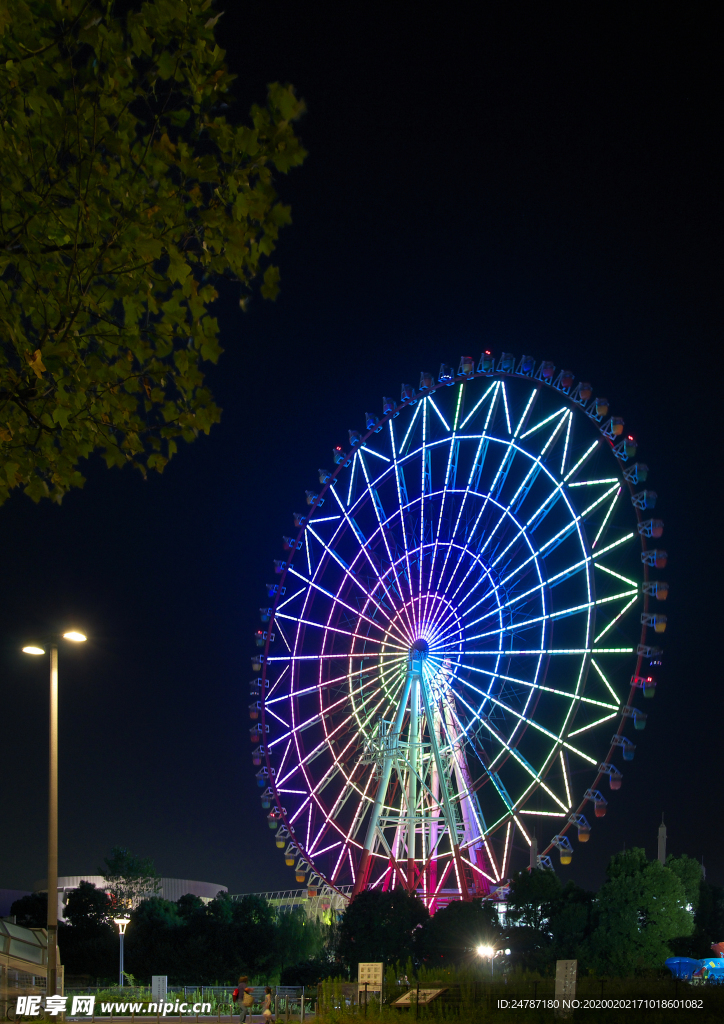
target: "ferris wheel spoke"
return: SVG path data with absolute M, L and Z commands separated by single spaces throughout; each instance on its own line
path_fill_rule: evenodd
M 372 482 L 364 459 L 360 455 L 360 461 L 363 471 L 367 492 L 374 508 L 380 534 L 386 549 L 390 566 L 394 567 L 397 563 L 397 559 L 393 555 L 390 547 L 387 528 L 389 523 L 389 519 L 384 511 L 377 486 L 379 479 Z M 393 460 L 393 465 L 399 493 L 399 469 L 394 449 L 394 439 L 392 431 L 392 424 L 390 421 L 390 428 L 392 440 Z M 408 627 L 412 629 L 413 625 L 410 620 L 405 601 L 401 594 L 400 599 L 403 612 L 408 623 Z M 410 597 L 412 597 L 412 586 L 408 560 L 408 586 Z M 385 469 L 383 476 L 388 475 L 389 470 Z M 401 514 L 401 521 L 404 529 L 404 521 Z M 396 572 L 395 578 L 399 580 L 399 576 Z M 407 554 L 407 547 L 405 543 L 405 551 Z
M 544 556 L 556 542 L 561 543 L 563 539 L 575 530 L 580 528 L 579 524 L 612 492 L 613 488 L 587 507 L 588 508 L 551 537 L 526 559 L 520 563 L 505 577 L 501 581 L 501 585 L 506 585 L 535 559 Z M 632 538 L 634 534 L 630 534 L 615 543 L 622 543 L 626 540 Z M 539 513 L 538 509 L 533 518 Z M 592 556 L 584 560 L 589 561 Z
M 338 700 L 310 717 L 298 722 L 292 727 L 287 727 L 288 731 L 269 744 L 270 750 L 290 737 L 295 737 L 304 732 L 316 724 L 323 721 L 338 707 L 344 706 L 348 700 L 348 696 L 343 694 Z M 354 715 L 350 713 L 330 732 L 325 734 L 325 738 L 292 768 L 289 777 L 297 771 L 304 765 L 309 763 L 322 753 L 330 740 L 340 731 L 353 720 Z M 374 686 L 372 680 L 369 685 Z M 374 692 L 379 692 L 379 687 Z
M 418 582 L 418 597 L 422 598 L 423 584 L 423 554 L 425 535 L 425 500 L 429 487 L 429 472 L 428 455 L 426 446 L 428 413 L 427 406 L 427 399 L 423 399 L 422 403 L 423 409 L 421 418 L 422 424 L 421 466 L 420 491 L 420 530 L 418 559 L 419 563 Z
M 629 610 L 639 599 L 638 591 L 636 591 L 634 596 L 614 618 L 610 620 L 603 630 L 594 638 L 594 643 L 598 643 L 609 631 Z
M 619 486 L 612 500 L 601 525 L 591 546 L 592 550 L 595 548 L 602 535 L 603 535 L 620 496 L 622 492 L 621 486 Z
M 429 574 L 429 589 L 431 591 L 435 577 L 435 567 L 438 551 L 445 507 L 449 489 L 451 485 L 451 472 L 456 477 L 460 442 L 457 436 L 458 424 L 464 390 L 459 388 L 452 433 L 450 437 L 447 461 L 444 482 L 440 496 L 440 502 Z M 452 483 L 452 489 L 455 489 L 456 478 Z M 427 602 L 424 610 L 427 612 Z M 487 393 L 493 388 L 492 384 Z
M 565 420 L 565 416 L 556 423 L 540 453 L 536 458 L 531 460 L 531 465 L 507 506 L 503 508 L 497 522 L 491 530 L 486 531 L 487 537 L 484 543 L 479 548 L 479 554 L 482 555 L 494 539 L 500 526 L 509 517 L 515 521 L 512 515 L 512 510 L 520 505 L 526 496 L 533 482 L 544 467 L 541 461 L 550 447 L 555 441 L 562 429 Z M 467 539 L 471 543 L 479 522 L 479 516 Z M 554 478 L 548 473 L 550 482 L 555 483 Z M 516 451 L 520 450 L 516 445 Z
M 526 723 L 531 726 L 549 739 L 556 743 L 562 743 L 567 749 L 571 750 L 590 763 L 597 763 L 591 758 L 579 749 L 570 744 L 538 722 L 532 718 L 527 718 L 505 703 L 490 693 L 485 694 L 481 691 L 476 691 L 501 709 L 521 721 Z M 459 680 L 474 690 L 477 689 L 465 680 Z
M 563 805 L 549 788 L 538 772 L 530 764 L 517 749 L 507 742 L 491 724 L 486 718 L 478 719 L 483 726 L 497 743 L 507 751 L 525 772 L 555 800 L 563 807 Z M 460 696 L 461 702 L 475 715 L 475 710 Z M 515 802 L 509 807 L 512 811 L 516 805 Z M 532 720 L 527 720 L 534 724 Z
M 618 708 L 616 708 L 613 713 L 609 714 L 573 731 L 569 732 L 569 737 L 577 736 L 617 717 L 618 713 Z
M 373 596 L 366 588 L 356 574 L 351 572 L 349 567 L 321 538 L 309 525 L 308 530 L 329 554 L 343 571 L 347 580 L 353 582 L 375 608 L 382 615 L 390 622 L 394 621 L 386 610 L 377 602 Z M 375 621 L 365 616 L 367 622 L 373 623 Z M 339 597 L 333 598 L 339 601 Z M 350 608 L 345 603 L 345 607 Z
M 324 738 L 305 756 L 291 769 L 289 773 L 280 783 L 288 781 L 296 772 L 302 770 L 314 760 L 329 747 L 329 743 L 335 739 L 355 718 L 354 713 L 349 713 L 330 731 L 325 733 Z M 345 695 L 310 718 L 298 723 L 287 735 L 296 734 L 305 731 L 318 722 L 325 722 L 336 708 L 344 706 L 349 698 Z M 383 702 L 382 698 L 368 713 L 367 717 L 361 724 L 362 728 L 367 727 L 377 714 Z M 346 753 L 354 739 L 353 737 L 344 749 L 343 753 Z M 381 688 L 377 687 L 373 693 L 379 693 Z M 374 681 L 370 681 L 370 688 L 374 685 Z
M 409 554 L 410 544 L 407 535 L 404 510 L 408 507 L 408 501 L 403 470 L 399 462 L 395 442 L 393 423 L 390 419 L 389 424 L 390 440 L 393 460 L 399 512 L 399 518 L 403 540 L 404 556 L 407 569 L 407 578 L 409 597 L 413 601 L 412 576 Z M 416 626 L 413 606 L 413 629 Z
M 366 635 L 332 626 L 328 623 L 321 623 L 311 619 L 307 619 L 282 613 L 277 613 L 275 617 L 275 621 L 280 618 L 291 621 L 306 627 L 312 627 L 320 629 L 327 633 L 349 637 L 355 640 L 369 640 L 370 638 Z M 389 644 L 400 651 L 406 651 L 410 644 L 397 642 L 389 638 L 389 629 L 379 623 L 374 623 L 377 629 L 385 634 L 385 642 Z M 373 620 L 366 620 L 364 621 L 373 622 Z
M 572 615 L 587 612 L 592 608 L 631 596 L 632 592 L 635 596 L 634 601 L 638 598 L 638 590 L 624 592 L 555 611 L 530 619 L 516 622 L 511 625 L 466 637 L 471 642 L 504 633 L 517 632 L 543 622 L 571 616 Z M 610 627 L 624 613 L 623 610 L 606 628 L 606 632 Z M 626 608 L 630 607 L 633 602 L 629 602 Z M 600 635 L 596 640 L 600 639 Z
M 298 689 L 294 689 L 293 694 L 295 699 L 312 694 L 316 695 L 326 688 L 349 682 L 353 679 L 360 676 L 364 673 L 369 671 L 369 666 L 364 666 L 359 669 L 349 671 L 344 674 L 327 679 L 321 678 L 313 685 Z M 278 697 L 266 700 L 264 704 L 274 704 L 289 699 L 289 694 L 283 694 Z M 360 655 L 360 657 L 368 658 L 368 655 Z
M 368 624 L 376 627 L 380 626 L 377 622 L 340 598 L 339 596 L 332 593 L 314 580 L 305 577 L 291 566 L 287 566 L 287 572 L 304 581 L 309 587 L 322 594 L 349 612 L 355 617 L 364 619 Z M 366 596 L 370 596 L 359 581 L 355 581 Z M 382 614 L 386 614 L 381 610 Z
M 358 525 L 349 515 L 347 510 L 341 502 L 335 488 L 331 488 L 332 492 L 342 511 L 343 517 L 348 527 L 356 537 L 360 545 L 360 550 L 365 556 L 378 581 L 391 605 L 396 610 L 396 605 L 391 592 L 385 583 L 374 560 L 371 555 L 370 548 L 371 538 L 366 538 Z M 359 458 L 367 484 L 369 491 L 369 479 L 361 452 L 356 452 L 355 459 Z M 363 447 L 363 449 L 376 455 L 380 458 L 386 458 L 371 450 Z M 310 566 L 310 575 L 312 575 L 311 570 Z M 372 493 L 370 489 L 370 497 Z
M 478 444 L 460 506 L 455 524 L 449 542 L 450 546 L 454 541 L 462 518 L 469 494 L 476 493 L 484 465 L 489 443 L 488 427 L 496 405 L 496 400 L 500 391 L 500 383 L 496 382 L 482 433 L 477 438 Z M 444 579 L 445 571 L 452 547 L 448 546 L 443 566 L 440 575 L 440 582 Z
M 562 477 L 565 473 L 565 469 L 569 447 L 572 430 L 573 414 L 571 410 L 568 411 L 568 421 L 564 446 L 560 467 L 560 473 Z

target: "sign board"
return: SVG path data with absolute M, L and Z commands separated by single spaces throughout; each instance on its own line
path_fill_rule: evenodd
M 409 1007 L 416 1004 L 421 1006 L 427 1005 L 448 990 L 446 986 L 441 988 L 413 988 L 394 1001 L 391 1005 L 397 1007 Z
M 383 982 L 383 975 L 384 971 L 382 962 L 376 963 L 358 963 L 358 985 L 363 988 L 366 983 L 369 990 L 381 990 Z
M 152 1002 L 159 1004 L 165 1003 L 167 1000 L 167 976 L 152 976 Z
M 564 1001 L 569 1002 L 575 999 L 576 993 L 577 969 L 577 960 L 558 960 L 556 964 L 555 997 L 560 1006 L 555 1010 L 555 1016 L 562 1018 L 570 1017 L 573 1011 L 571 1005 L 566 1005 Z
M 381 993 L 383 985 L 384 967 L 383 962 L 374 962 L 370 963 L 358 963 L 358 1003 L 367 1002 L 372 994 Z
M 555 995 L 557 999 L 571 999 L 575 998 L 576 992 L 577 968 L 577 960 L 558 960 L 556 964 Z

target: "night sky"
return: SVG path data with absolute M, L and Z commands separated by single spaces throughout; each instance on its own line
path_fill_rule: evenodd
M 163 475 L 148 479 L 88 463 L 85 489 L 68 494 L 60 508 L 15 495 L 0 511 L 3 545 L 0 609 L 3 783 L 0 793 L 0 887 L 29 888 L 46 873 L 47 659 L 25 657 L 18 648 L 47 630 L 76 627 L 90 636 L 87 645 L 64 645 L 60 657 L 60 874 L 95 873 L 113 844 L 152 858 L 161 875 L 219 882 L 237 893 L 294 887 L 261 810 L 251 764 L 247 708 L 253 633 L 282 539 L 335 445 L 404 383 L 485 347 L 550 359 L 590 381 L 636 436 L 664 522 L 670 592 L 662 681 L 621 790 L 562 876 L 597 889 L 610 855 L 626 845 L 643 845 L 652 858 L 663 811 L 671 852 L 703 857 L 709 879 L 724 884 L 721 781 L 721 593 L 724 577 L 719 529 L 721 416 L 720 202 L 715 187 L 718 145 L 715 5 L 461 4 L 335 5 L 232 2 L 217 28 L 237 80 L 240 113 L 264 98 L 267 81 L 291 81 L 309 105 L 299 130 L 310 155 L 278 188 L 294 214 L 278 248 L 283 290 L 276 304 L 255 300 L 243 315 L 234 287 L 218 303 L 224 356 L 208 376 L 224 414 L 221 425 L 176 456 Z M 522 844 L 512 866 L 528 863 Z

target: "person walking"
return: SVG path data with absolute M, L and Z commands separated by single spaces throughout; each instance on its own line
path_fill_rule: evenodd
M 253 994 L 253 990 L 249 985 L 249 981 L 248 976 L 240 976 L 238 982 L 237 997 L 237 1003 L 239 1010 L 239 1018 L 240 1024 L 244 1024 L 248 1017 L 251 1018 L 251 1009 L 254 999 Z
M 272 988 L 267 986 L 265 989 L 265 993 L 262 1005 L 262 1014 L 266 1021 L 272 1019 Z

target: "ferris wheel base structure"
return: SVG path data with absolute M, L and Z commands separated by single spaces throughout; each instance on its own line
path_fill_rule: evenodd
M 485 351 L 478 362 L 462 356 L 457 372 L 443 364 L 437 376 L 423 372 L 418 389 L 403 384 L 400 401 L 383 398 L 382 416 L 365 413 L 365 430 L 349 430 L 349 444 L 332 448 L 334 470 L 318 470 L 319 488 L 306 491 L 307 511 L 293 515 L 294 531 L 283 537 L 284 556 L 273 562 L 278 581 L 268 585 L 252 665 L 252 758 L 264 808 L 278 848 L 311 897 L 329 891 L 352 898 L 365 889 L 415 892 L 433 912 L 452 899 L 470 899 L 502 891 L 522 847 L 528 851 L 522 864 L 549 867 L 556 848 L 563 866 L 574 856 L 570 834 L 587 843 L 594 819 L 605 817 L 609 802 L 601 789 L 620 790 L 624 773 L 616 762 L 633 760 L 637 746 L 628 734 L 645 729 L 647 717 L 638 700 L 654 696 L 666 617 L 658 610 L 669 589 L 657 572 L 666 567 L 667 553 L 657 546 L 664 522 L 651 516 L 658 496 L 645 487 L 649 469 L 636 459 L 636 442 L 589 384 L 545 361 Z

